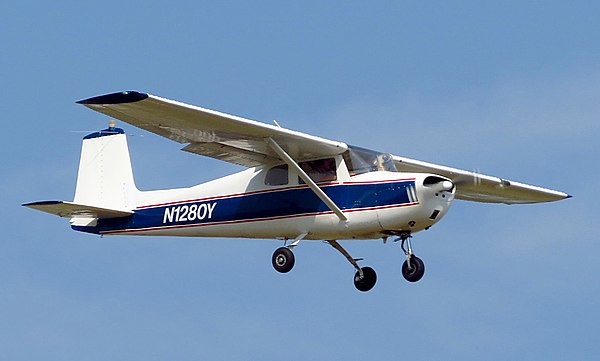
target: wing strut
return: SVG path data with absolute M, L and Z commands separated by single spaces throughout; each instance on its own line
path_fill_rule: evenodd
M 327 205 L 330 210 L 334 212 L 341 221 L 348 222 L 348 219 L 342 211 L 324 192 L 300 167 L 295 160 L 280 147 L 278 143 L 271 138 L 267 138 L 266 142 L 281 159 L 293 169 L 297 172 L 300 177 L 321 200 Z

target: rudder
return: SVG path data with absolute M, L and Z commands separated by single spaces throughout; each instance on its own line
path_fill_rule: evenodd
M 86 135 L 83 139 L 74 203 L 118 210 L 130 210 L 136 207 L 137 195 L 139 191 L 135 185 L 126 136 L 123 130 L 116 127 L 112 120 L 108 129 Z

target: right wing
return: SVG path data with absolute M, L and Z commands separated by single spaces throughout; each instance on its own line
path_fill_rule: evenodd
M 147 94 L 133 91 L 127 91 L 94 97 L 77 102 L 91 109 L 121 120 L 138 127 L 178 142 L 187 144 L 182 150 L 250 167 L 280 162 L 279 157 L 267 144 L 268 138 L 275 141 L 296 161 L 334 156 L 347 150 L 346 144 L 267 124 Z

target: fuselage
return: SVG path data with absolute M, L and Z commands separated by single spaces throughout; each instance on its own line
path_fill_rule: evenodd
M 136 196 L 134 213 L 131 217 L 102 219 L 92 226 L 72 225 L 74 230 L 106 235 L 116 234 L 170 236 L 293 239 L 304 233 L 304 239 L 373 239 L 409 231 L 413 233 L 430 227 L 445 215 L 454 197 L 454 187 L 444 188 L 439 185 L 446 180 L 434 175 L 419 173 L 405 173 L 381 170 L 351 175 L 341 155 L 335 158 L 335 174 L 332 180 L 316 182 L 319 186 L 344 213 L 348 220 L 343 221 L 291 170 L 277 166 L 251 168 L 238 173 L 192 187 L 168 190 L 139 192 Z M 285 181 L 274 180 L 274 170 L 277 176 Z M 287 172 L 284 178 L 282 172 Z

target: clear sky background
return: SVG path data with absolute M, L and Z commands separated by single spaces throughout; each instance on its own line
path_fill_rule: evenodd
M 600 122 L 600 7 L 597 2 L 510 1 L 408 2 L 260 2 L 146 1 L 58 2 L 24 1 L 0 4 L 0 65 L 2 122 L 0 276 L 0 358 L 4 360 L 345 360 L 511 360 L 596 360 L 600 351 L 600 238 L 597 230 Z M 411 285 L 400 276 L 403 255 L 398 244 L 351 241 L 343 243 L 354 257 L 361 257 L 378 272 L 378 283 L 370 293 L 360 293 L 353 288 L 353 267 L 331 247 L 320 242 L 303 242 L 296 250 L 296 268 L 286 276 L 271 267 L 271 254 L 281 243 L 270 240 L 99 237 L 71 231 L 66 220 L 21 207 L 22 202 L 73 198 L 82 135 L 106 127 L 108 118 L 74 103 L 81 99 L 121 90 L 138 90 L 270 123 L 275 118 L 282 126 L 331 139 L 565 191 L 575 198 L 555 203 L 523 206 L 487 205 L 457 201 L 443 221 L 413 239 L 414 250 L 427 263 L 424 279 Z M 137 185 L 141 190 L 189 186 L 241 170 L 237 166 L 179 151 L 180 145 L 121 123 L 127 133 Z

